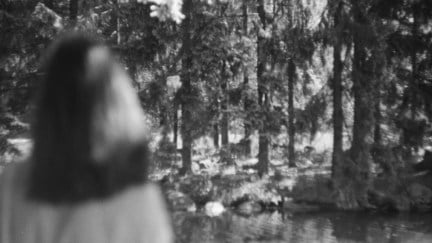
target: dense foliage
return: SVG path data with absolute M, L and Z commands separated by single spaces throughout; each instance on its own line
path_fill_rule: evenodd
M 156 127 L 161 128 L 161 140 L 158 148 L 161 156 L 178 154 L 177 148 L 181 148 L 181 173 L 189 173 L 192 169 L 194 157 L 201 153 L 203 141 L 208 142 L 206 153 L 220 157 L 221 162 L 231 164 L 238 157 L 257 157 L 254 167 L 261 176 L 271 171 L 275 160 L 296 168 L 313 151 L 317 154 L 333 153 L 333 157 L 325 156 L 323 164 L 332 164 L 333 179 L 341 208 L 367 207 L 367 198 L 377 166 L 395 180 L 409 171 L 409 161 L 429 144 L 432 108 L 432 2 L 428 0 L 331 0 L 324 1 L 244 0 L 150 0 L 71 1 L 0 0 L 0 110 L 4 127 L 10 115 L 21 116 L 32 110 L 31 96 L 40 78 L 39 64 L 47 46 L 54 37 L 73 28 L 99 33 L 119 56 L 132 77 L 143 106 Z M 321 138 L 331 133 L 331 141 Z M 172 161 L 163 157 L 164 164 Z

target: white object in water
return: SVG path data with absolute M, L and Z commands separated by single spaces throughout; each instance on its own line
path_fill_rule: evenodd
M 207 216 L 213 217 L 221 215 L 225 210 L 224 206 L 219 202 L 207 202 L 205 206 L 205 212 Z
M 225 175 L 235 175 L 236 173 L 236 169 L 234 165 L 230 165 L 230 166 L 225 167 L 222 169 L 222 173 L 220 174 Z

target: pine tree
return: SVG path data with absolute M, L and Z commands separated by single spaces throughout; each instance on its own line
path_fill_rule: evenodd
M 343 89 L 342 82 L 343 64 L 341 58 L 343 35 L 342 37 L 343 32 L 342 13 L 344 5 L 343 1 L 338 1 L 336 8 L 334 12 L 334 33 L 333 56 L 333 76 L 332 80 L 333 96 L 333 149 L 332 168 L 332 172 L 333 178 L 336 174 L 336 169 L 340 166 L 342 162 L 343 148 L 343 118 L 342 95 Z
M 182 113 L 181 117 L 182 119 L 181 124 L 182 144 L 182 166 L 181 173 L 186 173 L 191 171 L 192 159 L 192 138 L 191 133 L 193 128 L 192 125 L 192 112 L 191 101 L 193 93 L 192 92 L 192 75 L 191 73 L 193 68 L 192 49 L 192 41 L 191 32 L 192 28 L 193 2 L 192 0 L 185 0 L 183 4 L 183 11 L 186 15 L 186 17 L 182 24 L 183 30 L 183 36 L 182 38 L 184 55 L 182 61 L 182 72 L 180 78 L 182 83 L 181 92 L 182 90 L 181 109 Z
M 263 76 L 266 63 L 266 41 L 264 36 L 257 34 L 257 71 L 258 93 L 258 103 L 261 111 L 269 111 L 270 105 L 268 90 L 266 87 L 264 78 Z M 268 172 L 269 158 L 269 151 L 270 139 L 269 134 L 267 128 L 268 125 L 265 119 L 259 127 L 259 143 L 258 162 L 257 167 L 260 174 L 265 174 Z M 257 0 L 257 11 L 260 20 L 261 28 L 265 30 L 269 24 L 265 10 L 265 5 L 264 0 Z

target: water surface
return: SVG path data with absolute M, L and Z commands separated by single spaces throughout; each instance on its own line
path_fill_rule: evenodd
M 256 216 L 248 217 L 237 215 L 231 212 L 227 212 L 218 217 L 211 217 L 198 213 L 175 213 L 173 217 L 177 236 L 177 242 L 185 243 L 228 242 L 288 242 L 292 243 L 301 242 L 374 242 L 381 243 L 390 242 L 394 243 L 401 242 L 432 243 L 432 214 L 401 214 L 397 215 L 365 213 L 332 212 L 299 214 L 282 213 L 278 212 L 261 214 Z

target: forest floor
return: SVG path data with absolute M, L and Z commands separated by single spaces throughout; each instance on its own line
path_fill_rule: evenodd
M 268 175 L 260 177 L 252 166 L 257 162 L 257 158 L 247 158 L 235 157 L 228 163 L 220 162 L 220 155 L 204 153 L 193 157 L 192 172 L 185 175 L 179 175 L 178 169 L 181 165 L 181 161 L 178 156 L 163 158 L 162 162 L 155 166 L 149 176 L 151 180 L 160 184 L 165 192 L 169 206 L 176 211 L 191 211 L 202 210 L 211 215 L 222 208 L 231 208 L 240 214 L 249 215 L 255 214 L 270 210 L 284 210 L 298 212 L 306 212 L 330 209 L 336 209 L 335 194 L 335 189 L 332 182 L 329 163 L 315 163 L 301 155 L 298 159 L 297 168 L 289 168 L 286 162 L 280 159 L 271 161 Z M 368 210 L 391 211 L 423 211 L 432 209 L 432 176 L 430 172 L 421 174 L 407 176 L 403 178 L 374 177 L 368 197 L 372 207 Z M 28 135 L 28 126 L 10 117 L 10 126 L 5 129 L 1 129 L 0 150 L 0 173 L 3 166 L 20 158 L 27 155 L 31 147 L 31 141 Z
M 160 183 L 164 189 L 171 207 L 175 210 L 191 210 L 208 209 L 208 203 L 219 203 L 226 207 L 234 208 L 238 213 L 247 215 L 258 213 L 267 210 L 286 209 L 300 211 L 320 210 L 324 207 L 329 207 L 333 204 L 332 199 L 330 172 L 329 167 L 293 168 L 283 165 L 271 165 L 270 173 L 260 178 L 256 171 L 248 166 L 256 160 L 250 159 L 229 165 L 212 164 L 208 167 L 195 168 L 192 173 L 182 176 L 170 169 L 156 169 L 151 175 L 151 179 Z
M 271 210 L 283 210 L 293 212 L 307 212 L 338 209 L 330 168 L 329 164 L 302 163 L 299 168 L 289 168 L 286 164 L 279 161 L 270 164 L 270 172 L 261 178 L 252 165 L 256 163 L 257 159 L 239 159 L 230 165 L 223 164 L 216 158 L 207 158 L 193 164 L 192 173 L 181 175 L 177 174 L 176 164 L 164 169 L 160 167 L 152 171 L 150 178 L 154 181 L 160 183 L 166 193 L 169 205 L 175 211 L 183 210 L 188 211 L 201 210 L 210 215 L 214 214 L 213 210 L 219 210 L 219 207 L 229 208 L 243 215 L 252 215 Z M 359 208 L 359 210 L 388 211 L 394 212 L 403 211 L 430 211 L 432 207 L 432 174 L 427 173 L 409 175 L 398 181 L 393 178 L 374 174 L 368 195 L 370 204 L 368 208 Z

